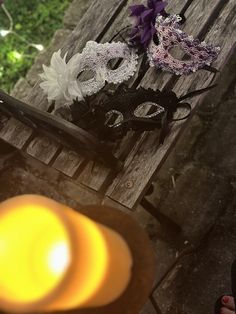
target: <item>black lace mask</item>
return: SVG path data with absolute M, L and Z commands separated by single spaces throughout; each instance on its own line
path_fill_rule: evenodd
M 187 119 L 191 113 L 191 108 L 190 104 L 182 101 L 186 99 L 200 94 L 216 86 L 207 87 L 208 88 L 193 92 L 182 97 L 178 98 L 173 91 L 154 91 L 151 89 L 138 88 L 140 89 L 129 88 L 122 86 L 112 95 L 103 100 L 88 110 L 89 104 L 84 104 L 85 115 L 81 116 L 81 112 L 77 115 L 81 117 L 79 121 L 73 121 L 81 127 L 85 128 L 98 136 L 100 140 L 108 141 L 112 141 L 120 139 L 130 130 L 142 132 L 145 131 L 149 131 L 157 129 L 161 130 L 160 137 L 160 143 L 163 143 L 165 138 L 169 131 L 171 122 Z M 180 111 L 177 119 L 174 115 Z M 83 108 L 80 104 L 74 104 L 78 107 Z M 180 109 L 185 109 L 182 115 Z M 76 115 L 74 115 L 74 120 L 76 120 Z M 85 107 L 85 106 L 87 106 L 87 113 Z

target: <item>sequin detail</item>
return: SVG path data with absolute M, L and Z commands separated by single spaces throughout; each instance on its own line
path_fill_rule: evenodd
M 75 100 L 82 101 L 87 96 L 93 95 L 102 89 L 105 85 L 107 83 L 119 84 L 127 80 L 134 75 L 137 69 L 138 60 L 138 56 L 133 49 L 130 49 L 127 44 L 119 42 L 117 43 L 111 43 L 99 44 L 93 41 L 88 41 L 81 54 L 77 53 L 66 63 L 66 55 L 61 58 L 61 50 L 53 54 L 50 66 L 43 66 L 44 72 L 40 76 L 42 80 L 41 87 L 47 95 L 49 101 L 55 100 L 58 108 L 66 104 L 71 104 Z M 108 63 L 118 59 L 122 59 L 117 68 L 113 69 L 109 67 Z M 86 80 L 82 80 L 81 77 L 84 71 L 88 71 L 92 73 L 92 77 Z
M 88 41 L 83 51 L 83 56 L 80 71 L 90 70 L 94 73 L 94 77 L 87 81 L 81 83 L 82 89 L 86 95 L 91 95 L 97 92 L 104 87 L 106 82 L 116 84 L 122 83 L 132 77 L 137 70 L 138 58 L 137 54 L 132 50 L 126 44 L 118 42 L 119 43 L 111 43 L 99 44 L 92 41 Z M 117 69 L 112 69 L 108 67 L 108 63 L 120 58 L 125 60 L 119 65 Z
M 217 58 L 221 48 L 212 46 L 193 38 L 193 36 L 189 36 L 180 29 L 180 25 L 179 22 L 183 19 L 178 15 L 171 15 L 166 18 L 158 14 L 156 21 L 156 31 L 160 42 L 158 46 L 152 41 L 148 49 L 148 57 L 150 62 L 150 66 L 154 66 L 177 75 L 187 75 L 196 71 L 210 65 Z M 180 46 L 185 54 L 191 57 L 191 60 L 184 61 L 176 59 L 170 54 L 170 50 L 176 46 Z

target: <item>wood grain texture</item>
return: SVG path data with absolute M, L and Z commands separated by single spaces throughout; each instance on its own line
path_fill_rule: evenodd
M 99 0 L 101 1 L 94 0 L 84 16 L 79 23 L 66 42 L 62 50 L 63 52 L 68 51 L 68 59 L 74 55 L 77 52 L 81 51 L 86 44 L 87 41 L 90 40 L 100 41 L 103 36 L 107 31 L 113 23 L 116 17 L 125 5 L 128 0 Z
M 89 161 L 77 180 L 79 182 L 96 191 L 100 191 L 99 190 L 104 182 L 104 176 L 105 178 L 108 172 L 109 172 L 109 168 L 97 162 Z
M 65 52 L 69 50 L 68 57 L 70 57 L 76 53 L 81 51 L 88 40 L 95 40 L 102 35 L 108 25 L 112 22 L 116 15 L 126 1 L 114 0 L 103 0 L 99 1 L 93 1 L 90 7 L 75 29 L 70 35 L 62 49 Z M 45 163 L 47 163 L 53 159 L 55 154 L 59 150 L 59 145 L 53 140 L 50 141 L 50 146 L 47 146 L 47 138 L 41 136 L 39 137 L 35 137 L 27 150 L 30 155 Z M 43 110 L 48 110 L 50 104 L 49 104 L 38 83 L 34 87 L 31 94 L 29 96 L 27 102 Z M 60 160 L 64 163 L 62 160 L 63 156 L 59 156 L 57 163 L 57 168 L 64 167 L 59 165 Z M 22 130 L 22 140 L 26 130 Z M 78 164 L 83 161 L 82 160 L 77 162 Z M 45 138 L 46 144 L 43 143 Z M 81 159 L 79 155 L 77 159 Z
M 89 164 L 84 170 L 79 177 L 77 181 L 81 182 L 87 186 L 92 188 L 98 191 L 105 188 L 105 185 L 109 185 L 114 179 L 114 175 L 111 170 L 98 163 L 94 166 L 97 170 L 97 174 L 89 171 L 90 167 Z M 102 41 L 104 42 L 109 40 L 121 29 L 130 24 L 129 10 L 129 6 L 135 3 L 136 4 L 146 3 L 146 1 L 129 0 L 127 4 L 116 19 L 112 26 L 105 35 Z M 118 148 L 115 153 L 118 156 L 126 155 L 127 157 L 125 162 L 127 165 L 130 159 L 129 155 L 133 156 L 132 155 L 134 147 L 136 147 L 142 142 L 142 138 L 138 138 L 137 144 L 133 142 L 137 140 L 137 136 L 136 138 L 131 135 L 124 138 L 121 142 Z M 179 13 L 183 8 L 186 2 L 178 0 L 169 4 L 168 9 L 170 12 L 175 10 Z M 131 87 L 134 82 L 134 77 L 128 82 Z M 119 37 L 115 40 L 118 41 Z M 127 151 L 127 146 L 129 148 Z
M 63 149 L 58 156 L 53 164 L 53 167 L 66 175 L 72 178 L 78 169 L 82 164 L 84 160 L 84 157 L 77 154 L 76 152 L 68 150 L 67 148 L 63 148 Z
M 73 177 L 78 170 L 80 166 L 84 161 L 85 159 L 83 156 L 78 154 L 79 153 L 74 152 L 73 159 L 74 160 L 70 160 L 70 151 L 68 148 L 64 147 L 62 151 L 55 160 L 54 164 L 53 162 L 53 167 L 62 172 L 70 177 Z
M 86 168 L 85 167 L 78 179 L 78 181 L 89 187 L 96 190 L 100 189 L 106 177 L 106 174 L 110 172 L 105 166 L 99 163 L 89 162 Z M 123 7 L 118 15 L 100 41 L 103 42 L 109 41 L 116 32 L 120 30 L 124 26 L 126 26 L 128 22 L 127 10 L 129 5 L 135 1 L 133 0 L 129 0 L 127 4 Z M 74 166 L 72 172 L 71 169 L 70 163 L 67 163 L 66 148 L 65 148 L 55 161 L 55 167 L 58 169 L 63 168 L 64 172 L 70 173 L 70 176 L 73 176 L 77 171 L 82 161 L 81 159 L 82 157 L 78 155 L 77 157 L 78 161 L 77 166 Z M 74 40 L 75 37 L 79 35 L 75 33 L 81 32 L 81 27 L 84 28 L 84 23 L 80 22 L 77 26 L 71 37 L 68 41 Z M 93 11 L 97 8 L 92 5 L 88 11 L 89 18 L 87 24 L 91 23 L 91 15 L 98 14 Z M 73 46 L 76 52 L 78 49 L 82 50 L 83 44 L 79 41 L 77 46 Z M 121 6 L 117 7 L 117 4 L 121 5 L 121 2 L 113 2 L 113 12 Z M 96 169 L 96 173 L 91 172 L 91 164 L 94 164 L 93 168 Z M 104 20 L 101 19 L 99 23 L 103 22 L 103 26 L 105 25 Z M 98 32 L 94 32 L 93 36 L 98 36 Z M 66 47 L 70 46 L 67 42 Z M 70 48 L 70 52 L 72 53 L 72 48 Z M 85 40 L 84 45 L 87 44 Z M 104 14 L 108 14 L 105 11 Z M 105 19 L 104 15 L 102 19 Z M 89 33 L 88 36 L 92 36 Z M 111 5 L 111 2 L 108 4 Z M 68 166 L 68 172 L 67 168 Z
M 55 141 L 51 140 L 49 137 L 43 136 L 38 136 L 32 141 L 31 141 L 26 150 L 26 153 L 35 158 L 41 161 L 46 164 L 49 164 L 59 147 L 59 144 L 55 145 Z
M 81 20 L 73 31 L 68 37 L 62 48 L 62 53 L 68 52 L 68 59 L 76 53 L 81 52 L 85 45 L 87 41 L 92 40 L 96 40 L 102 34 L 108 23 L 112 23 L 111 22 L 116 14 L 116 12 L 122 6 L 125 1 L 115 0 L 110 1 L 106 0 L 97 1 L 93 1 Z M 44 110 L 48 110 L 50 105 L 47 100 L 47 99 L 39 85 L 39 81 L 34 87 L 31 93 L 28 97 L 28 103 L 33 105 L 40 109 Z
M 141 138 L 132 143 L 133 137 L 123 139 L 122 147 L 117 150 L 117 154 L 126 154 L 125 166 L 124 171 L 120 172 L 118 176 L 113 176 L 110 170 L 99 164 L 88 163 L 74 184 L 80 186 L 80 193 L 82 193 L 84 185 L 91 188 L 87 191 L 101 191 L 105 186 L 109 187 L 107 193 L 108 199 L 122 207 L 132 209 L 144 194 L 147 187 L 170 152 L 185 126 L 186 122 L 177 122 L 173 127 L 172 131 L 164 145 L 158 146 L 158 133 L 144 133 Z M 214 65 L 219 68 L 223 66 L 236 38 L 235 29 L 235 0 L 228 1 L 218 17 L 213 23 L 213 16 L 217 17 L 217 11 L 223 0 L 201 0 L 192 2 L 186 13 L 187 21 L 184 27 L 185 31 L 196 37 L 199 35 L 204 36 L 206 31 L 206 41 L 215 44 L 220 44 L 222 48 L 219 58 Z M 109 40 L 116 31 L 127 25 L 128 18 L 127 6 L 136 1 L 105 0 L 101 1 L 95 0 L 65 44 L 64 51 L 70 49 L 70 56 L 82 49 L 87 40 L 97 39 L 103 42 Z M 27 148 L 27 153 L 49 165 L 59 148 L 58 144 L 41 136 L 33 140 Z M 73 153 L 64 148 L 53 163 L 54 167 L 69 176 L 74 176 L 78 169 L 84 161 L 83 157 Z M 21 149 L 24 145 L 25 141 L 29 139 L 32 133 L 31 129 L 21 126 L 15 127 L 16 123 L 11 124 L 6 124 L 0 131 L 0 136 L 9 143 Z M 187 77 L 181 77 L 174 88 L 178 95 L 186 94 L 188 90 L 192 90 L 208 85 L 212 77 L 205 70 Z M 173 76 L 168 73 L 161 73 L 150 68 L 141 83 L 143 87 L 163 88 Z M 38 106 L 43 110 L 48 110 L 48 104 L 37 84 L 28 99 L 32 105 Z M 187 1 L 178 0 L 169 2 L 168 12 L 179 13 Z M 199 96 L 191 103 L 195 108 L 200 100 Z M 96 197 L 100 200 L 101 194 L 95 193 Z M 177 53 L 178 58 L 182 56 Z
M 167 157 L 179 136 L 183 132 L 186 122 L 179 122 L 174 124 L 171 133 L 162 146 L 158 147 L 158 135 L 149 133 L 146 137 L 138 152 L 134 155 L 130 164 L 120 176 L 120 181 L 118 177 L 113 184 L 114 190 L 108 190 L 108 196 L 131 209 L 135 206 L 145 193 L 146 188 L 155 176 L 159 168 Z M 206 40 L 215 44 L 219 44 L 222 49 L 221 53 L 215 65 L 220 68 L 225 62 L 231 50 L 236 37 L 236 26 L 235 28 L 236 18 L 235 10 L 236 5 L 235 1 L 231 0 L 224 8 L 207 35 Z M 203 71 L 189 77 L 182 77 L 176 85 L 175 90 L 178 94 L 186 93 L 190 89 L 206 86 L 210 83 L 212 76 Z M 199 97 L 190 102 L 195 109 L 202 97 Z M 199 25 L 195 26 L 199 31 Z
M 89 162 L 87 166 L 83 169 L 82 173 L 78 176 L 78 181 L 87 186 L 97 191 L 101 189 L 106 179 L 110 174 L 110 168 L 106 167 L 100 163 Z M 102 43 L 110 41 L 113 36 L 120 30 L 129 24 L 130 20 L 129 15 L 129 6 L 137 2 L 138 1 L 132 0 L 128 0 L 128 1 L 116 18 L 112 25 L 109 28 L 101 40 Z M 119 41 L 120 39 L 118 36 L 114 41 Z M 93 171 L 90 170 L 93 169 Z
M 12 119 L 6 120 L 4 124 L 0 130 L 0 138 L 8 143 L 13 146 L 19 149 L 22 149 L 26 141 L 30 138 L 33 133 L 33 130 L 14 118 L 10 118 Z

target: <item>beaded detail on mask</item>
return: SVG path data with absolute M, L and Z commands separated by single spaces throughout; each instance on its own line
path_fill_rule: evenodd
M 67 53 L 63 58 L 60 50 L 52 55 L 50 66 L 43 66 L 44 71 L 40 76 L 43 82 L 39 85 L 47 96 L 49 101 L 55 100 L 59 107 L 64 105 L 73 103 L 74 100 L 83 101 L 84 97 L 92 95 L 99 91 L 108 83 L 118 84 L 124 82 L 134 75 L 137 69 L 138 60 L 138 55 L 124 43 L 111 43 L 99 44 L 93 41 L 88 41 L 81 54 L 77 52 L 67 63 L 66 61 Z M 108 64 L 113 61 L 117 61 L 117 59 L 124 59 L 119 64 L 117 68 L 113 69 Z M 86 71 L 90 71 L 93 76 L 86 80 L 82 80 L 81 75 Z
M 188 35 L 180 29 L 180 21 L 183 19 L 178 15 L 170 15 L 168 18 L 158 15 L 156 21 L 156 30 L 159 41 L 159 45 L 156 45 L 154 41 L 151 42 L 148 49 L 148 57 L 150 62 L 150 66 L 154 66 L 177 75 L 187 75 L 205 67 L 210 65 L 217 57 L 221 48 L 209 45 L 205 42 L 201 42 Z M 191 60 L 178 60 L 171 55 L 171 49 L 176 46 L 180 46 L 185 54 L 191 57 Z

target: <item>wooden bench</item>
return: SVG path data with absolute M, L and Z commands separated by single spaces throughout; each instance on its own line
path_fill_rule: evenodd
M 90 203 L 95 203 L 112 205 L 125 211 L 134 210 L 144 197 L 159 170 L 186 126 L 186 122 L 177 122 L 173 124 L 172 130 L 162 146 L 158 144 L 159 132 L 144 132 L 141 136 L 133 133 L 123 139 L 114 153 L 117 157 L 122 159 L 125 167 L 117 173 L 102 164 L 90 161 L 83 156 L 59 144 L 55 141 L 34 131 L 13 118 L 4 122 L 0 130 L 0 138 L 24 153 L 59 171 L 71 179 L 79 188 L 80 194 L 85 194 Z M 186 32 L 202 40 L 221 47 L 220 55 L 214 65 L 219 70 L 223 68 L 232 51 L 232 47 L 236 37 L 236 0 L 169 0 L 167 11 L 171 13 L 177 13 L 184 12 L 187 20 L 183 27 Z M 103 43 L 108 41 L 117 31 L 130 24 L 128 7 L 133 4 L 142 2 L 137 0 L 95 0 L 87 11 L 65 43 L 62 51 L 69 51 L 69 56 L 81 51 L 88 40 L 94 40 Z M 150 68 L 141 80 L 139 85 L 146 88 L 161 89 L 168 86 L 180 96 L 190 91 L 206 87 L 211 83 L 213 75 L 205 71 L 201 71 L 186 77 L 177 77 L 170 74 L 155 70 Z M 44 111 L 49 111 L 49 104 L 40 87 L 37 83 L 25 102 Z M 194 111 L 201 102 L 203 98 L 199 96 L 190 101 Z M 148 210 L 155 216 L 155 211 L 145 200 L 142 205 L 147 205 Z M 128 85 L 132 86 L 135 80 L 131 79 Z M 181 54 L 177 51 L 176 56 L 182 58 Z
M 139 136 L 135 134 L 124 138 L 115 152 L 116 156 L 124 160 L 124 168 L 118 174 L 101 164 L 92 162 L 87 160 L 73 151 L 61 146 L 56 142 L 44 136 L 36 134 L 31 129 L 15 119 L 9 119 L 0 130 L 0 138 L 17 148 L 47 165 L 56 169 L 72 179 L 78 184 L 91 193 L 91 203 L 94 195 L 98 193 L 105 203 L 110 200 L 128 209 L 133 209 L 141 201 L 158 171 L 170 152 L 176 141 L 184 129 L 186 122 L 178 122 L 174 124 L 171 133 L 163 145 L 158 145 L 158 132 L 146 132 Z M 184 12 L 187 19 L 184 28 L 187 33 L 213 44 L 221 46 L 221 52 L 214 66 L 221 70 L 231 52 L 232 44 L 235 39 L 235 5 L 234 1 L 211 0 L 207 2 L 203 0 L 198 1 L 190 0 L 186 1 L 169 1 L 168 12 L 173 13 Z M 127 0 L 123 1 L 117 0 L 102 0 L 93 2 L 63 47 L 64 52 L 68 50 L 70 56 L 82 50 L 88 40 L 95 40 L 101 42 L 106 42 L 119 30 L 130 23 L 128 6 L 141 1 Z M 140 82 L 140 86 L 162 89 L 168 86 L 172 88 L 179 96 L 189 91 L 208 86 L 213 76 L 205 71 L 201 71 L 186 77 L 178 77 L 150 68 Z M 49 104 L 40 87 L 37 83 L 29 96 L 25 101 L 29 104 L 45 111 L 49 110 Z M 195 109 L 203 97 L 198 97 L 190 102 Z M 177 57 L 183 57 L 177 53 Z M 131 87 L 133 79 L 130 83 Z

